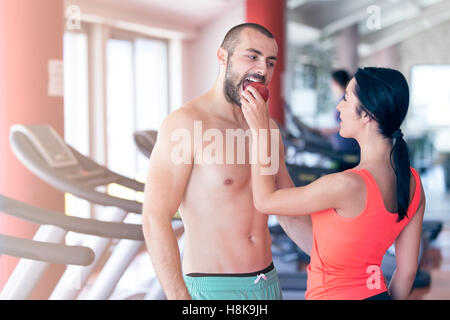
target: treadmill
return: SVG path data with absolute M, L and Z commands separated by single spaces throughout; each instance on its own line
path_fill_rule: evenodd
M 79 246 L 69 246 L 65 245 L 32 240 L 1 234 L 0 235 L 0 256 L 4 255 L 56 264 L 71 264 L 75 265 L 86 266 L 92 263 L 94 259 L 94 253 L 90 248 Z
M 43 124 L 33 124 L 29 125 L 15 125 L 10 128 L 10 144 L 14 153 L 21 163 L 37 176 L 55 188 L 103 207 L 106 214 L 103 218 L 108 221 L 115 222 L 120 222 L 124 221 L 141 223 L 142 203 L 137 200 L 144 189 L 144 184 L 135 180 L 116 173 L 97 163 L 88 157 L 83 155 L 66 143 L 51 126 Z M 116 243 L 112 253 L 86 297 L 88 299 L 109 299 L 117 283 L 135 256 L 144 246 L 143 241 L 124 239 Z M 90 240 L 96 255 L 101 256 L 107 253 L 109 240 L 99 238 Z M 113 185 L 133 191 L 134 197 L 130 198 L 124 198 L 113 194 Z M 69 299 L 73 299 L 80 293 L 78 288 L 71 291 L 61 289 L 54 297 Z M 163 299 L 164 295 L 159 285 L 155 283 L 153 289 L 148 291 L 147 299 L 155 298 Z M 182 223 L 174 219 L 172 224 L 175 231 L 182 229 Z M 81 284 L 85 283 L 89 274 L 82 274 Z M 70 281 L 70 275 L 64 275 L 60 282 Z
M 333 147 L 330 141 L 329 141 L 321 135 L 315 132 L 294 115 L 289 107 L 285 108 L 286 129 L 282 130 L 283 136 L 283 140 L 287 154 L 287 161 L 288 168 L 297 165 L 295 162 L 289 161 L 289 153 L 300 154 L 313 154 L 321 157 L 321 161 L 318 161 L 318 164 L 306 166 L 318 169 L 329 170 L 323 174 L 327 174 L 333 172 L 337 172 L 352 168 L 359 163 L 359 153 L 341 152 L 333 150 Z M 294 180 L 294 183 L 298 186 L 302 185 L 301 179 L 297 184 Z
M 68 246 L 64 244 L 65 237 L 69 231 L 103 238 L 126 239 L 142 241 L 143 237 L 141 226 L 136 224 L 128 224 L 117 222 L 107 222 L 90 219 L 67 216 L 62 213 L 55 212 L 37 207 L 0 195 L 0 211 L 5 214 L 36 224 L 40 226 L 33 240 L 18 238 L 4 235 L 0 235 L 0 253 L 22 258 L 17 265 L 0 294 L 0 299 L 20 300 L 28 299 L 50 263 L 63 264 L 69 264 L 74 266 L 68 266 L 68 270 L 92 270 L 99 258 L 89 246 L 89 242 L 83 246 Z M 77 266 L 85 266 L 81 269 Z M 77 273 L 71 276 L 76 277 Z
M 136 131 L 133 135 L 133 136 L 135 143 L 139 150 L 145 157 L 150 158 L 151 153 L 156 143 L 157 135 L 157 131 L 153 130 L 144 130 L 142 131 Z

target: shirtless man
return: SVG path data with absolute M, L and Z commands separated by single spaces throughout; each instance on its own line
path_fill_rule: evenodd
M 143 211 L 143 228 L 147 246 L 157 275 L 168 299 L 281 299 L 282 295 L 276 271 L 272 265 L 271 238 L 267 223 L 267 216 L 258 213 L 253 204 L 251 186 L 251 174 L 247 146 L 235 144 L 232 150 L 236 156 L 244 151 L 245 163 L 235 162 L 231 164 L 227 162 L 206 163 L 198 160 L 199 155 L 209 143 L 204 141 L 197 147 L 193 141 L 199 122 L 203 133 L 209 129 L 214 129 L 225 137 L 227 129 L 240 129 L 246 131 L 248 127 L 240 107 L 240 98 L 242 94 L 244 80 L 250 78 L 268 85 L 273 75 L 278 48 L 272 33 L 260 25 L 247 23 L 232 28 L 227 34 L 217 53 L 220 66 L 218 77 L 212 89 L 203 95 L 188 102 L 165 118 L 158 134 L 158 139 L 152 152 L 146 186 Z M 310 217 L 287 218 L 279 217 L 280 224 L 305 252 L 309 252 L 313 242 Z M 185 245 L 182 266 L 177 241 L 171 226 L 171 219 L 178 208 L 185 226 Z M 276 174 L 278 188 L 294 187 L 284 164 L 284 149 L 279 135 L 279 169 Z M 174 161 L 174 149 L 179 147 L 180 141 L 174 139 L 174 132 L 181 132 L 188 132 L 192 138 L 184 155 L 188 161 Z M 224 159 L 227 152 L 224 139 Z M 272 119 L 272 128 L 278 128 Z

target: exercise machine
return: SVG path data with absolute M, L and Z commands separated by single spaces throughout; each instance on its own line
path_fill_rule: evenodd
M 86 266 L 92 263 L 94 259 L 94 253 L 90 248 L 79 246 L 70 246 L 39 241 L 32 240 L 0 234 L 0 256 L 4 255 L 57 264 L 71 264 L 75 265 Z
M 12 150 L 21 163 L 37 176 L 57 189 L 106 208 L 102 218 L 111 222 L 133 222 L 141 225 L 142 202 L 137 201 L 139 193 L 144 192 L 144 184 L 111 171 L 80 153 L 64 141 L 54 129 L 47 125 L 39 125 L 13 125 L 10 130 L 10 142 Z M 109 299 L 117 283 L 135 256 L 145 246 L 142 240 L 133 240 L 125 238 L 114 244 L 111 255 L 94 282 L 88 293 L 83 297 L 87 299 Z M 51 299 L 73 299 L 78 296 L 82 287 L 93 270 L 82 273 L 80 280 L 81 286 L 68 291 L 64 283 L 71 282 L 72 270 L 68 270 L 63 276 L 52 294 Z M 110 246 L 109 239 L 98 238 L 92 239 L 85 239 L 94 250 L 95 254 L 100 257 L 107 253 Z M 146 298 L 165 298 L 158 281 L 152 281 L 152 288 L 146 288 L 148 294 Z M 123 188 L 133 193 L 134 197 L 125 198 L 113 193 L 116 188 Z M 173 226 L 176 231 L 182 228 L 182 224 L 174 219 Z
M 0 212 L 39 225 L 39 229 L 32 240 L 3 236 L 0 251 L 6 254 L 23 258 L 18 263 L 3 289 L 0 295 L 0 299 L 27 299 L 51 263 L 69 264 L 65 273 L 72 281 L 63 283 L 67 290 L 74 285 L 74 280 L 80 276 L 80 272 L 71 272 L 70 270 L 82 271 L 91 270 L 98 260 L 98 256 L 94 253 L 95 247 L 91 248 L 89 242 L 81 246 L 67 246 L 63 244 L 68 231 L 97 237 L 141 241 L 143 237 L 140 225 L 115 222 L 108 222 L 70 216 L 37 207 L 0 195 Z M 62 298 L 56 296 L 52 293 L 53 298 Z

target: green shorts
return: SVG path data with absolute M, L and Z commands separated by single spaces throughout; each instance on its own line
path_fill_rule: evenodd
M 242 274 L 192 274 L 184 275 L 184 280 L 192 299 L 197 300 L 282 300 L 282 293 L 277 273 L 272 263 L 269 267 L 257 272 Z

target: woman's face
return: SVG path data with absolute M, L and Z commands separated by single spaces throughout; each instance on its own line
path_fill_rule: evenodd
M 361 116 L 357 113 L 357 109 L 359 102 L 355 94 L 355 86 L 356 82 L 355 78 L 352 78 L 347 87 L 345 91 L 345 95 L 336 108 L 340 113 L 340 120 L 341 118 L 339 134 L 345 138 L 354 138 L 356 135 L 362 128 Z

